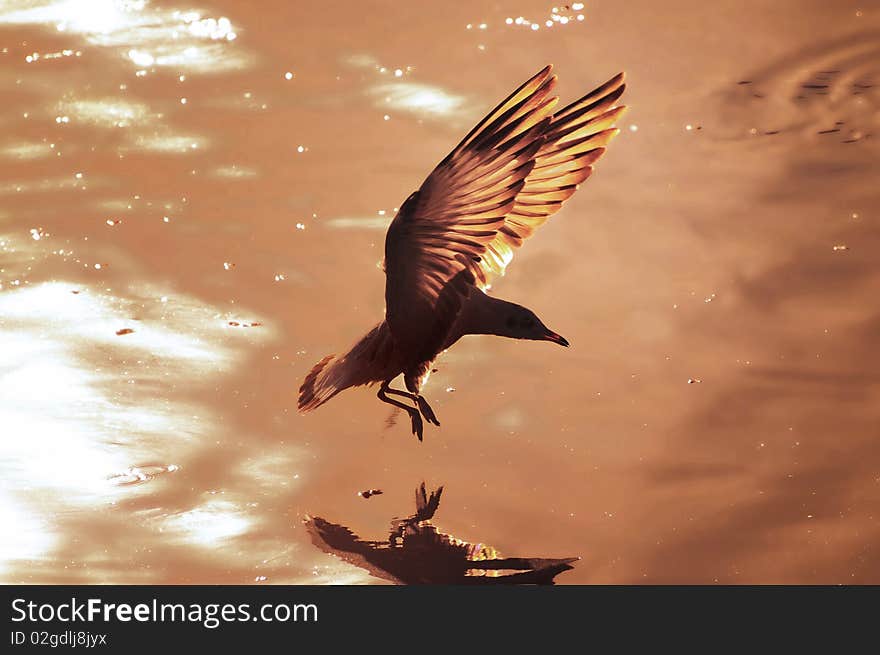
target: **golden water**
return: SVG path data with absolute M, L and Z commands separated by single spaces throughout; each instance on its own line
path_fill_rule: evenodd
M 422 480 L 447 487 L 436 522 L 445 531 L 513 556 L 583 557 L 559 583 L 880 583 L 880 156 L 880 8 L 872 1 L 588 2 L 582 10 L 541 2 L 393 3 L 198 2 L 197 7 L 129 0 L 9 0 L 0 5 L 0 577 L 4 582 L 231 583 L 371 583 L 379 580 L 313 547 L 300 522 L 307 512 L 347 525 L 369 539 L 385 535 L 389 517 L 412 512 L 411 490 Z M 469 336 L 441 359 L 426 391 L 443 427 L 428 426 L 423 445 L 410 436 L 405 416 L 386 429 L 389 412 L 369 390 L 351 390 L 304 418 L 295 412 L 295 390 L 314 361 L 348 346 L 382 316 L 381 244 L 393 211 L 474 123 L 515 86 L 552 61 L 566 102 L 623 69 L 628 73 L 627 116 L 596 173 L 520 253 L 493 292 L 532 309 L 573 348 Z M 356 492 L 373 487 L 385 493 L 365 501 Z

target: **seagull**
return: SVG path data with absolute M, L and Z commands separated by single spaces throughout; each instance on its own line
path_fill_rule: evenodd
M 403 203 L 387 230 L 383 268 L 386 276 L 384 319 L 342 356 L 327 355 L 310 370 L 299 391 L 298 409 L 303 413 L 313 410 L 347 388 L 379 384 L 378 399 L 408 412 L 413 433 L 422 442 L 424 421 L 440 426 L 435 413 L 421 393 L 437 356 L 466 335 L 490 335 L 549 342 L 568 347 L 569 341 L 547 327 L 529 308 L 488 295 L 491 280 L 504 273 L 516 249 L 573 195 L 619 130 L 614 126 L 627 108 L 616 104 L 625 89 L 623 72 L 554 114 L 558 98 L 552 95 L 557 80 L 548 65 L 499 103 L 437 166 L 418 189 Z M 392 388 L 390 383 L 402 373 L 406 390 Z

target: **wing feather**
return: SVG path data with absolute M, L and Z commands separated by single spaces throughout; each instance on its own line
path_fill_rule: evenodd
M 404 203 L 390 227 L 386 238 L 386 320 L 396 343 L 408 358 L 433 357 L 455 320 L 463 302 L 474 287 L 485 289 L 493 276 L 503 274 L 516 249 L 567 200 L 590 175 L 592 168 L 618 130 L 613 127 L 626 108 L 615 105 L 625 89 L 622 73 L 553 115 L 557 99 L 552 94 L 556 81 L 548 66 L 512 93 L 491 112 L 443 159 L 414 194 Z
M 486 279 L 503 274 L 513 257 L 515 250 L 555 213 L 560 209 L 562 205 L 592 173 L 594 163 L 604 154 L 606 146 L 619 130 L 613 127 L 625 111 L 625 106 L 614 106 L 625 90 L 624 77 L 621 73 L 556 113 L 545 133 L 545 140 L 535 157 L 535 163 L 510 213 L 492 241 L 486 247 L 488 255 L 483 262 Z
M 547 67 L 521 86 L 484 118 L 433 171 L 418 190 L 403 205 L 391 225 L 386 238 L 386 319 L 397 344 L 412 359 L 436 354 L 429 351 L 444 338 L 471 286 L 486 284 L 482 263 L 487 244 L 496 238 L 535 164 L 535 157 L 544 142 L 544 134 L 551 123 L 551 113 L 557 99 L 551 95 L 556 79 Z

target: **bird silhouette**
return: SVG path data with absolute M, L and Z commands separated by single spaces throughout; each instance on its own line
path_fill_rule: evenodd
M 557 80 L 548 65 L 492 110 L 431 173 L 421 186 L 405 200 L 389 227 L 385 240 L 386 317 L 343 356 L 328 355 L 310 370 L 299 391 L 298 407 L 301 412 L 312 411 L 346 388 L 379 383 L 378 398 L 409 413 L 413 434 L 423 440 L 423 419 L 439 426 L 437 417 L 421 393 L 437 356 L 464 335 L 479 334 L 551 342 L 568 347 L 568 340 L 548 328 L 530 309 L 486 294 L 493 278 L 504 273 L 516 249 L 566 201 L 591 174 L 593 164 L 604 154 L 606 145 L 620 131 L 613 126 L 626 109 L 616 105 L 625 88 L 622 72 L 567 107 L 552 113 L 559 99 L 552 95 Z M 402 373 L 407 391 L 391 388 L 390 383 Z
M 416 513 L 408 517 L 392 519 L 388 541 L 363 540 L 345 526 L 319 517 L 305 516 L 303 522 L 314 544 L 320 549 L 368 571 L 374 576 L 400 584 L 454 584 L 458 585 L 523 584 L 553 585 L 555 576 L 572 569 L 578 557 L 557 558 L 517 557 L 504 557 L 493 547 L 483 544 L 473 544 L 439 531 L 431 522 L 438 508 L 443 490 L 442 486 L 428 494 L 424 481 L 416 490 Z

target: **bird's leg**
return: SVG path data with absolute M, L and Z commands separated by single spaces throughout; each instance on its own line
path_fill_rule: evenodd
M 377 393 L 377 397 L 384 402 L 398 407 L 407 411 L 411 418 L 412 424 L 412 432 L 421 442 L 423 439 L 423 422 L 418 410 L 414 407 L 388 397 L 387 392 L 396 393 L 400 396 L 401 392 L 388 388 L 389 381 L 385 381 L 382 385 Z
M 422 395 L 418 395 L 417 400 L 418 406 L 425 419 L 431 423 L 439 427 L 440 424 L 432 409 L 426 400 Z
M 397 395 L 408 398 L 417 404 L 419 409 L 426 420 L 431 423 L 439 427 L 440 424 L 434 412 L 423 396 L 419 394 L 390 388 L 386 388 L 387 393 Z
M 396 395 L 407 398 L 414 402 L 416 402 L 417 395 L 406 391 L 395 389 L 389 387 L 385 387 L 385 391 L 389 394 Z

